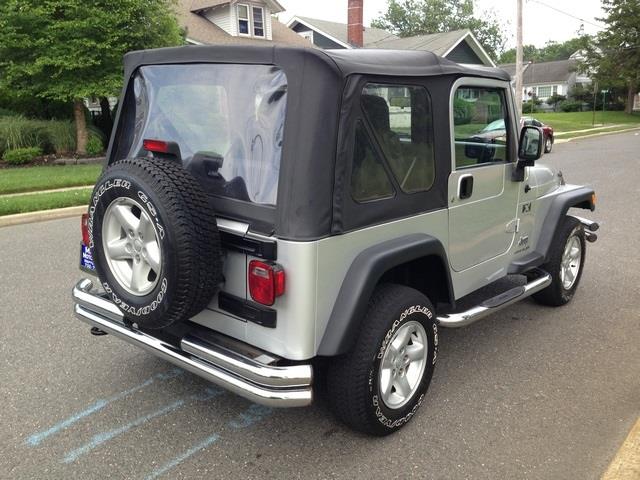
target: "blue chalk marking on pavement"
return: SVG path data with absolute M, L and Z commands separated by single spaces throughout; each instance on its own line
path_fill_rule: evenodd
M 138 385 L 106 399 L 101 399 L 97 401 L 84 410 L 77 413 L 58 423 L 44 431 L 36 433 L 28 437 L 25 442 L 28 445 L 33 447 L 38 445 L 48 437 L 66 428 L 84 418 L 102 409 L 112 402 L 119 400 L 148 386 L 158 380 L 166 380 L 183 374 L 185 371 L 178 369 L 173 369 L 169 371 L 157 374 Z
M 191 448 L 154 471 L 145 478 L 145 480 L 153 480 L 175 467 L 193 455 L 215 443 L 219 438 L 219 434 L 213 434 Z
M 68 453 L 64 459 L 64 463 L 72 463 L 81 456 L 89 452 L 104 443 L 111 440 L 116 437 L 155 418 L 170 413 L 185 404 L 183 400 L 179 400 L 156 411 L 138 418 L 127 424 L 112 430 L 94 435 L 90 441 L 84 445 Z
M 155 470 L 144 478 L 147 480 L 154 480 L 180 464 L 200 451 L 217 442 L 220 438 L 219 434 L 214 433 L 172 460 Z M 235 429 L 241 429 L 251 426 L 263 419 L 272 413 L 273 409 L 262 405 L 252 404 L 248 409 L 239 414 L 237 418 L 229 422 L 229 426 Z M 206 400 L 217 396 L 226 392 L 215 387 L 213 388 L 206 388 L 203 394 L 192 395 L 190 398 L 196 400 Z
M 239 414 L 238 418 L 229 422 L 229 426 L 235 429 L 242 429 L 253 425 L 268 416 L 273 412 L 272 408 L 256 404 L 252 404 L 247 410 Z
M 193 394 L 190 398 L 197 401 L 206 401 L 221 395 L 225 393 L 225 390 L 213 387 L 208 387 L 204 389 L 203 393 L 199 394 Z

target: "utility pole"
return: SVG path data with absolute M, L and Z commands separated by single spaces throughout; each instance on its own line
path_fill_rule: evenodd
M 596 102 L 597 98 L 598 86 L 597 80 L 594 81 L 593 100 L 593 111 L 592 122 L 592 126 L 595 126 L 596 110 Z
M 522 113 L 523 85 L 523 49 L 522 20 L 522 11 L 523 7 L 522 0 L 517 0 L 517 30 L 516 39 L 517 43 L 516 48 L 516 65 L 515 98 L 518 113 L 521 117 Z

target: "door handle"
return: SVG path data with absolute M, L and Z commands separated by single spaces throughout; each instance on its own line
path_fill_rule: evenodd
M 459 177 L 458 188 L 458 193 L 459 199 L 466 199 L 471 197 L 473 191 L 474 177 L 470 174 L 466 174 Z

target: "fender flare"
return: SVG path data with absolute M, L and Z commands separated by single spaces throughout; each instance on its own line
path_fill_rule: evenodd
M 542 225 L 535 251 L 511 263 L 508 270 L 508 274 L 519 274 L 541 265 L 548 261 L 549 250 L 552 242 L 556 235 L 560 220 L 565 216 L 570 208 L 578 208 L 595 210 L 595 205 L 593 202 L 594 189 L 587 187 L 580 187 L 575 189 L 563 192 L 554 197 Z
M 363 250 L 353 261 L 344 279 L 319 346 L 318 355 L 325 356 L 333 356 L 347 353 L 356 339 L 361 320 L 366 312 L 371 295 L 383 274 L 393 267 L 427 256 L 437 256 L 443 262 L 450 302 L 454 299 L 453 289 L 446 252 L 441 242 L 434 237 L 426 234 L 412 234 L 383 242 Z

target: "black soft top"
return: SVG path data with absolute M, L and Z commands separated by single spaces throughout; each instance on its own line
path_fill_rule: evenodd
M 357 49 L 353 50 L 327 50 L 282 46 L 227 46 L 188 46 L 131 52 L 125 55 L 125 83 L 107 156 L 108 164 L 125 156 L 128 131 L 134 120 L 129 118 L 133 110 L 132 77 L 138 67 L 147 65 L 215 63 L 276 65 L 285 72 L 288 86 L 287 105 L 276 208 L 224 198 L 215 199 L 217 212 L 222 216 L 248 222 L 254 230 L 276 234 L 280 238 L 299 240 L 317 239 L 373 224 L 445 207 L 447 203 L 447 184 L 451 161 L 449 102 L 451 87 L 459 77 L 478 77 L 509 82 L 508 73 L 498 69 L 458 64 L 426 51 Z M 350 163 L 353 156 L 355 125 L 362 116 L 360 112 L 360 92 L 367 81 L 405 78 L 407 83 L 426 84 L 431 96 L 435 144 L 436 174 L 434 186 L 427 192 L 406 195 L 399 192 L 393 200 L 356 204 L 349 193 Z
M 237 45 L 229 46 L 201 45 L 157 49 L 131 52 L 125 55 L 125 79 L 137 68 L 142 65 L 172 63 L 197 63 L 201 62 L 275 64 L 288 63 L 292 60 L 309 59 L 320 68 L 332 69 L 344 77 L 353 74 L 408 76 L 463 75 L 510 81 L 508 73 L 500 69 L 476 65 L 464 65 L 453 62 L 428 51 L 414 50 L 356 49 L 322 50 L 304 47 Z

